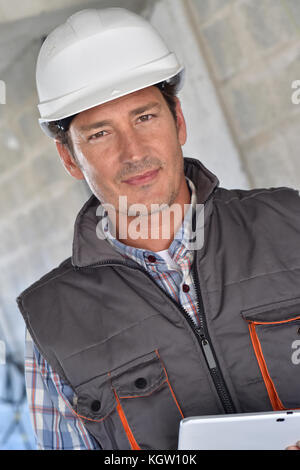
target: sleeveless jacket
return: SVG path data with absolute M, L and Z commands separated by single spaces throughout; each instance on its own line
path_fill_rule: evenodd
M 139 265 L 117 253 L 107 241 L 97 238 L 96 233 L 98 199 L 92 196 L 84 205 L 76 218 L 72 256 L 24 291 L 16 301 L 34 341 L 43 356 L 64 381 L 73 388 L 76 399 L 74 411 L 103 449 L 177 449 L 179 422 L 184 417 L 230 413 L 256 412 L 300 408 L 300 201 L 298 191 L 286 188 L 257 189 L 248 191 L 219 189 L 217 178 L 197 160 L 184 158 L 186 175 L 194 182 L 197 190 L 197 203 L 205 203 L 204 246 L 196 252 L 192 270 L 198 297 L 198 308 L 202 326 L 196 330 L 184 309 L 165 293 Z

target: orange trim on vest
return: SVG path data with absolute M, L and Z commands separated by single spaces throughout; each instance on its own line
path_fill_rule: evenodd
M 173 398 L 182 417 L 183 419 L 184 417 L 183 413 L 179 405 L 174 392 L 171 385 L 169 381 L 168 375 L 163 363 L 160 357 L 158 350 L 156 349 L 155 351 L 161 363 L 164 370 L 164 371 L 169 388 Z
M 289 319 L 285 320 L 269 322 L 257 321 L 250 321 L 252 320 L 248 321 L 252 323 L 255 325 L 272 325 L 288 323 L 296 320 L 300 319 L 300 314 L 299 316 Z
M 274 411 L 281 410 L 288 410 L 283 405 L 279 397 L 274 384 L 269 374 L 260 343 L 256 331 L 256 325 L 272 325 L 283 324 L 291 322 L 300 319 L 300 315 L 291 319 L 280 321 L 271 322 L 249 321 L 248 320 L 251 339 L 256 357 L 268 392 L 269 397 Z
M 117 403 L 117 411 L 128 439 L 132 450 L 141 450 L 136 441 L 131 430 L 129 425 L 122 407 L 118 396 L 115 390 L 116 389 L 113 389 Z
M 264 358 L 260 343 L 258 337 L 256 333 L 255 324 L 253 323 L 249 323 L 249 327 L 251 339 L 256 357 L 267 389 L 270 400 L 274 411 L 279 410 L 285 410 L 284 406 L 280 400 L 276 390 L 273 382 L 269 374 Z

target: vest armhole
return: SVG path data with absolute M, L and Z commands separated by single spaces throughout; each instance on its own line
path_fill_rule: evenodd
M 27 328 L 29 332 L 34 343 L 41 355 L 49 365 L 50 365 L 54 372 L 56 372 L 64 383 L 69 386 L 73 389 L 72 385 L 66 376 L 60 364 L 55 355 L 49 354 L 41 347 L 31 326 L 28 312 L 26 310 L 23 303 L 23 294 L 16 299 L 17 301 L 18 307 L 24 319 Z

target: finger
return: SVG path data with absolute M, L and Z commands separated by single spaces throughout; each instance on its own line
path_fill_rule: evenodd
M 285 449 L 288 450 L 300 450 L 300 439 L 296 444 L 292 446 L 289 446 Z

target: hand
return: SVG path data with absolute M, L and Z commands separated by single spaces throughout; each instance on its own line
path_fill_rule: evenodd
M 286 450 L 300 450 L 300 441 L 298 441 L 295 445 L 287 447 Z

